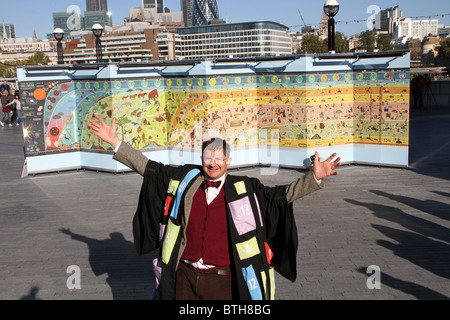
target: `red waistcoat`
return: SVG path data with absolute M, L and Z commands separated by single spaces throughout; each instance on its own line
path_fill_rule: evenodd
M 230 265 L 230 260 L 228 242 L 228 231 L 224 186 L 221 190 L 217 197 L 208 205 L 206 199 L 206 193 L 201 185 L 194 197 L 186 233 L 187 245 L 181 258 L 192 262 L 196 262 L 203 258 L 203 263 L 220 267 Z

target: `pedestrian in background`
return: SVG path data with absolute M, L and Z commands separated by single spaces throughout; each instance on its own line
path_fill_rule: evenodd
M 11 90 L 10 86 L 9 85 L 5 79 L 3 82 L 4 83 L 0 85 L 0 96 L 3 96 L 4 94 L 5 89 L 7 91 L 7 95 L 9 95 Z
M 3 117 L 0 123 L 1 126 L 5 126 L 4 125 L 7 119 L 10 127 L 11 125 L 12 127 L 11 118 L 11 108 L 7 106 L 6 106 L 10 101 L 9 95 L 9 91 L 5 90 L 4 90 L 1 98 L 0 99 L 2 105 Z
M 21 103 L 18 94 L 15 94 L 14 99 L 9 103 L 5 106 L 9 106 L 15 109 L 15 115 L 11 118 L 11 122 L 15 122 L 16 126 L 19 126 L 21 122 L 22 124 L 21 113 Z

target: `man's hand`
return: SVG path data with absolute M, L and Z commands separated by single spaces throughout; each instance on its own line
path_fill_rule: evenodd
M 339 166 L 340 168 L 341 163 L 339 162 L 341 159 L 340 157 L 335 160 L 336 161 L 331 162 L 337 154 L 336 153 L 332 154 L 329 158 L 322 162 L 320 160 L 318 152 L 315 152 L 315 158 L 313 167 L 313 171 L 315 176 L 317 180 L 320 180 L 332 175 L 337 175 L 338 173 L 337 171 L 333 171 L 336 170 Z
M 112 119 L 112 121 L 111 126 L 108 126 L 103 119 L 102 120 L 99 116 L 95 115 L 96 119 L 100 122 L 99 123 L 93 120 L 90 120 L 88 126 L 93 130 L 90 130 L 91 133 L 97 136 L 103 140 L 104 141 L 108 143 L 114 148 L 116 148 L 118 144 L 119 144 L 121 140 L 117 137 L 116 131 L 115 118 Z

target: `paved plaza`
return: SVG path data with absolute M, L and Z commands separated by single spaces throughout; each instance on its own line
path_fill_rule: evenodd
M 295 202 L 294 206 L 299 235 L 298 266 L 298 279 L 294 284 L 277 275 L 277 300 L 397 300 L 450 299 L 450 109 L 442 110 L 411 110 L 410 168 L 400 168 L 354 165 L 343 165 L 338 176 L 328 178 L 324 189 Z M 131 221 L 137 204 L 142 178 L 134 173 L 121 174 L 99 173 L 87 171 L 21 177 L 24 159 L 22 132 L 20 127 L 0 127 L 0 299 L 7 300 L 31 299 L 54 300 L 73 300 L 150 299 L 154 286 L 151 264 L 153 254 L 137 256 L 132 242 Z M 259 177 L 266 185 L 287 184 L 306 171 L 282 169 L 274 176 L 260 175 L 260 168 L 238 169 L 232 173 Z M 80 289 L 67 287 L 75 283 L 70 276 L 77 273 L 73 266 L 78 269 L 80 276 Z M 380 287 L 375 289 L 377 271 L 367 273 L 369 265 L 380 269 Z

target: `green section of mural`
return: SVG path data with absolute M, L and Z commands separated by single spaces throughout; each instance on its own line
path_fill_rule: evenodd
M 28 136 L 26 140 L 27 153 L 33 153 L 83 149 L 106 150 L 111 148 L 89 132 L 88 123 L 96 114 L 109 123 L 115 118 L 119 137 L 139 149 L 165 147 L 187 147 L 198 146 L 206 134 L 221 135 L 234 146 L 255 145 L 275 136 L 282 147 L 307 148 L 357 143 L 407 146 L 409 127 L 409 73 L 404 71 L 384 70 L 356 73 L 321 73 L 294 75 L 276 74 L 186 78 L 128 79 L 109 81 L 96 81 L 46 82 L 22 86 L 25 103 L 24 122 Z

